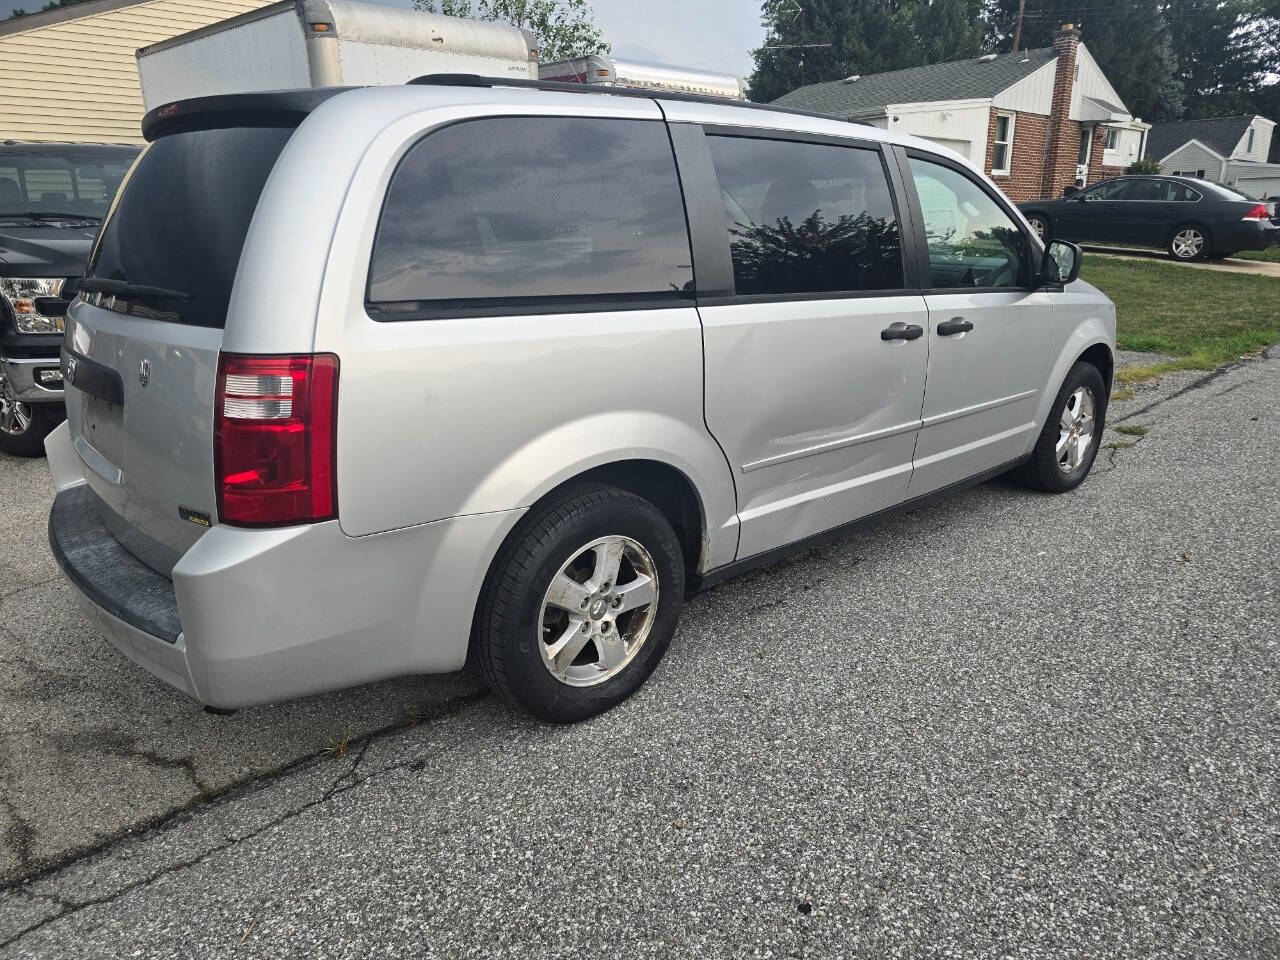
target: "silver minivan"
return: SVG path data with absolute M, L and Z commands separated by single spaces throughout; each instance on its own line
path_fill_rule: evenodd
M 1062 493 L 1083 482 L 1098 450 L 1111 383 L 1115 328 L 1112 302 L 1077 277 L 1080 250 L 1061 241 L 1044 248 L 1009 202 L 964 158 L 928 142 L 817 116 L 656 92 L 444 76 L 393 87 L 231 95 L 164 105 L 143 120 L 148 146 L 132 169 L 104 225 L 68 320 L 62 361 L 69 419 L 46 443 L 57 493 L 49 523 L 53 551 L 97 627 L 130 658 L 206 705 L 230 710 L 400 675 L 458 670 L 470 659 L 499 693 L 543 719 L 572 722 L 610 708 L 638 689 L 665 653 L 688 593 L 956 488 L 1011 470 L 1037 490 Z

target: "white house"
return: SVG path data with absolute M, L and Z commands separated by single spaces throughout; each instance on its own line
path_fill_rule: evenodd
M 1148 134 L 1146 158 L 1160 163 L 1162 172 L 1200 177 L 1230 185 L 1252 196 L 1273 198 L 1280 195 L 1280 164 L 1267 162 L 1276 122 L 1256 114 L 1156 124 Z

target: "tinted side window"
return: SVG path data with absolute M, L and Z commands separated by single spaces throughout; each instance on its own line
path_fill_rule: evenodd
M 677 295 L 692 288 L 692 267 L 684 210 L 670 142 L 663 122 L 588 118 L 492 118 L 459 123 L 426 136 L 409 150 L 392 178 L 374 246 L 369 283 L 369 300 L 410 310 L 426 301 L 454 306 L 497 298 Z
M 967 176 L 949 167 L 916 158 L 910 158 L 911 170 L 922 210 L 928 245 L 933 288 L 978 287 L 1026 287 L 1029 274 L 1027 243 L 1022 232 L 989 194 Z
M 1115 201 L 1126 199 L 1130 189 L 1131 181 L 1123 180 L 1113 180 L 1102 183 L 1082 194 L 1087 201 Z
M 903 286 L 899 230 L 879 151 L 853 147 L 728 136 L 710 136 L 707 140 L 719 182 L 731 247 L 736 292 L 740 295 L 806 293 L 897 289 Z

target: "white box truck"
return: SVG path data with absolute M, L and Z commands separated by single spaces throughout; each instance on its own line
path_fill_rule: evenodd
M 137 63 L 145 107 L 149 111 L 164 103 L 201 96 L 324 86 L 396 84 L 430 73 L 466 73 L 505 78 L 537 79 L 537 44 L 532 34 L 517 27 L 347 0 L 282 0 L 259 9 L 137 50 Z
M 539 64 L 538 79 L 550 81 L 635 87 L 671 92 L 723 97 L 738 100 L 746 100 L 744 82 L 733 74 L 625 59 L 602 55 L 591 55 L 568 60 Z

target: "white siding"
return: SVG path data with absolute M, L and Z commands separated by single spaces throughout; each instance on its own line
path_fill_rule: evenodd
M 1224 182 L 1235 187 L 1245 193 L 1258 198 L 1274 199 L 1280 196 L 1280 164 L 1255 163 L 1250 161 L 1228 161 L 1227 172 Z
M 1222 180 L 1223 161 L 1208 150 L 1195 143 L 1188 143 L 1170 155 L 1161 165 L 1161 172 L 1168 173 L 1181 172 L 1195 175 L 1198 170 L 1205 170 L 1205 179 Z M 1162 158 L 1151 158 L 1158 161 Z
M 1073 86 L 1072 101 L 1069 119 L 1080 120 L 1081 97 L 1088 96 L 1127 109 L 1119 95 L 1111 85 L 1085 45 L 1080 43 L 1077 53 L 1077 67 L 1078 75 Z
M 975 101 L 959 101 L 954 104 L 924 104 L 890 105 L 887 109 L 890 119 L 889 129 L 895 132 L 913 135 L 932 140 L 959 152 L 980 168 L 984 167 L 990 114 L 990 100 Z
M 1138 159 L 1142 140 L 1142 131 L 1131 128 L 1117 128 L 1118 137 L 1115 149 L 1105 149 L 1103 155 L 1103 164 L 1107 166 L 1128 166 Z
M 0 139 L 47 141 L 143 143 L 139 125 L 144 112 L 135 61 L 136 49 L 265 5 L 261 0 L 151 0 L 79 17 L 0 36 Z
M 1249 130 L 1244 134 L 1229 157 L 1234 160 L 1245 160 L 1257 162 L 1266 162 L 1275 124 L 1263 117 L 1254 117 L 1249 128 L 1254 133 L 1252 149 L 1249 149 Z
M 1055 58 L 1030 75 L 998 94 L 993 101 L 993 105 L 999 110 L 1033 113 L 1047 116 L 1051 114 L 1055 79 L 1058 60 Z

